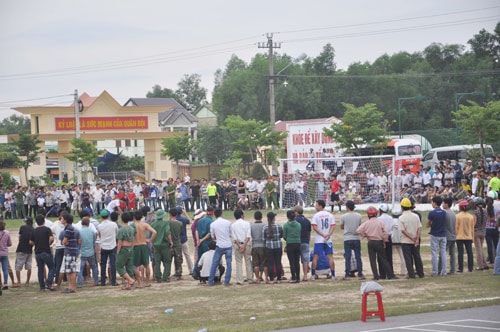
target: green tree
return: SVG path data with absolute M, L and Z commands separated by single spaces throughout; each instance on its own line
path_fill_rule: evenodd
M 177 99 L 177 96 L 173 90 L 167 88 L 163 88 L 159 85 L 154 85 L 152 89 L 152 91 L 148 91 L 146 95 L 147 98 L 172 98 Z
M 0 135 L 24 134 L 28 134 L 31 132 L 30 117 L 20 116 L 14 114 L 9 117 L 4 119 L 0 123 Z
M 229 137 L 226 131 L 222 130 L 218 127 L 199 127 L 197 139 L 195 142 L 195 150 L 199 159 L 209 164 L 221 164 L 231 155 L 230 142 Z
M 294 64 L 281 73 L 275 83 L 276 119 L 283 121 L 334 116 L 341 118 L 345 109 L 342 103 L 357 105 L 376 104 L 386 119 L 390 120 L 390 128 L 395 131 L 399 128 L 396 120 L 398 116 L 397 104 L 398 98 L 420 95 L 427 96 L 426 101 L 414 105 L 406 104 L 400 113 L 404 121 L 402 130 L 414 130 L 448 128 L 454 127 L 451 112 L 454 108 L 455 94 L 461 92 L 484 91 L 484 98 L 472 98 L 477 101 L 498 100 L 500 86 L 498 78 L 490 71 L 500 66 L 500 22 L 494 32 L 482 31 L 469 41 L 472 51 L 467 51 L 464 45 L 432 43 L 421 51 L 411 53 L 403 51 L 393 54 L 383 54 L 372 63 L 354 63 L 345 71 L 337 69 L 335 65 L 335 53 L 333 45 L 327 44 L 319 55 L 307 58 L 302 64 Z M 213 104 L 221 125 L 229 115 L 238 115 L 245 119 L 252 119 L 269 122 L 269 78 L 267 54 L 257 54 L 248 64 L 235 56 L 230 59 L 224 70 L 217 70 L 213 95 Z M 276 73 L 288 65 L 293 58 L 285 54 L 275 54 L 274 65 Z M 282 84 L 286 78 L 288 86 Z
M 376 104 L 366 104 L 360 107 L 356 107 L 351 104 L 344 104 L 346 111 L 344 115 L 341 119 L 341 123 L 333 123 L 330 128 L 324 128 L 325 135 L 332 138 L 344 149 L 349 153 L 360 154 L 362 145 L 380 146 L 386 143 L 388 134 L 384 124 L 384 114 L 377 110 Z
M 0 169 L 13 168 L 15 168 L 19 166 L 19 159 L 17 155 L 13 154 L 13 145 L 11 144 L 0 144 Z
M 265 156 L 263 154 L 263 148 L 272 146 L 279 148 L 287 135 L 285 132 L 277 132 L 273 130 L 267 122 L 259 121 L 253 119 L 245 120 L 242 117 L 233 115 L 226 118 L 222 129 L 228 131 L 230 138 L 230 142 L 232 149 L 232 159 L 236 159 L 241 158 L 244 162 L 253 164 L 257 159 L 264 160 L 266 157 L 268 162 L 276 162 L 277 157 L 269 153 Z
M 37 161 L 39 154 L 43 152 L 43 150 L 40 146 L 42 142 L 38 137 L 38 135 L 20 134 L 18 140 L 14 140 L 13 144 L 12 149 L 13 154 L 17 156 L 18 160 L 18 165 L 24 169 L 26 183 L 29 183 L 28 176 L 28 169 L 30 165 Z
M 140 171 L 144 171 L 145 168 L 144 163 L 144 157 L 135 156 L 133 157 L 128 157 L 121 154 L 112 159 L 107 165 L 108 170 L 116 172 L 123 171 L 133 171 L 131 170 Z
M 15 185 L 15 180 L 14 180 L 9 172 L 2 172 L 0 173 L 3 179 L 2 187 L 3 189 L 10 188 Z
M 484 29 L 480 30 L 478 34 L 477 34 L 467 42 L 471 45 L 472 50 L 477 57 L 481 58 L 485 57 L 491 59 L 492 63 L 497 67 L 500 60 L 500 22 L 498 22 L 495 28 L 494 33 L 489 32 Z
M 185 75 L 177 85 L 178 87 L 175 91 L 168 88 L 163 88 L 159 85 L 153 85 L 152 91 L 148 91 L 146 95 L 147 98 L 172 98 L 179 102 L 187 111 L 193 112 L 206 103 L 206 96 L 207 90 L 200 85 L 201 81 L 201 76 L 198 74 L 193 74 L 189 75 Z
M 477 102 L 469 101 L 470 106 L 460 105 L 459 110 L 453 112 L 454 120 L 458 128 L 462 130 L 469 140 L 470 143 L 479 143 L 481 146 L 481 156 L 484 160 L 485 155 L 484 150 L 484 144 L 495 144 L 500 141 L 500 131 L 497 129 L 500 122 L 500 101 L 496 101 L 487 103 L 486 106 L 480 106 Z
M 69 154 L 65 158 L 71 161 L 76 163 L 83 173 L 92 173 L 96 179 L 98 177 L 96 173 L 96 168 L 102 164 L 102 162 L 98 162 L 98 157 L 105 151 L 101 150 L 98 150 L 92 142 L 88 142 L 81 138 L 74 138 L 70 141 L 73 147 Z
M 321 75 L 332 75 L 336 72 L 335 55 L 335 51 L 332 45 L 328 42 L 323 48 L 322 52 L 317 57 L 312 60 L 312 68 L 316 74 Z
M 168 157 L 176 162 L 176 177 L 180 176 L 179 175 L 179 161 L 185 159 L 189 159 L 189 155 L 192 153 L 194 146 L 193 142 L 189 133 L 185 132 L 178 132 L 171 136 L 162 138 L 162 143 L 163 149 L 161 150 L 161 154 Z
M 190 75 L 185 75 L 182 79 L 178 84 L 178 88 L 175 93 L 178 99 L 178 102 L 182 104 L 188 111 L 193 112 L 199 108 L 206 103 L 206 97 L 207 89 L 200 87 L 201 80 L 201 76 L 198 74 L 192 74 Z
M 242 161 L 244 161 L 240 158 L 229 158 L 224 162 L 224 166 L 220 171 L 221 175 L 228 179 L 229 179 L 233 176 L 238 177 L 242 176 L 241 172 L 242 166 Z
M 464 49 L 463 45 L 454 44 L 448 45 L 443 45 L 439 43 L 433 43 L 425 48 L 423 53 L 427 61 L 431 65 L 435 72 L 439 72 L 444 71 L 448 68 L 448 66 L 458 59 L 462 54 Z

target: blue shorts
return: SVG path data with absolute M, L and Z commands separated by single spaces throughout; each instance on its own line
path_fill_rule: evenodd
M 301 263 L 309 263 L 310 261 L 310 252 L 309 243 L 302 243 L 300 247 L 301 251 Z
M 322 256 L 323 255 L 333 255 L 333 244 L 331 247 L 326 243 L 315 243 L 314 246 L 314 255 Z

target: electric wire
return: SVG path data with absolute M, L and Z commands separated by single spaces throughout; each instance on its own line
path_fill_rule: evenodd
M 342 25 L 337 26 L 325 27 L 310 28 L 304 29 L 283 31 L 278 33 L 282 34 L 293 33 L 298 33 L 314 31 L 323 30 L 337 29 L 358 27 L 374 25 L 382 24 L 387 23 L 406 22 L 406 21 L 423 19 L 454 15 L 489 10 L 500 8 L 500 6 L 492 6 L 483 8 L 466 10 L 446 13 L 429 15 L 414 17 L 395 19 L 382 21 L 378 21 L 362 23 Z
M 65 69 L 54 71 L 48 71 L 44 73 L 39 72 L 7 75 L 0 75 L 0 81 L 13 80 L 31 79 L 64 76 L 71 74 L 84 73 L 88 73 L 105 71 L 146 66 L 163 63 L 180 61 L 224 53 L 237 51 L 247 49 L 253 49 L 256 44 L 250 44 L 237 47 L 215 50 L 210 52 L 189 54 L 176 56 L 160 59 L 144 61 L 128 62 L 130 63 L 112 65 L 105 67 L 85 67 L 69 69 Z
M 477 76 L 496 76 L 500 75 L 500 69 L 491 69 L 489 70 L 476 70 L 470 71 L 452 72 L 430 73 L 419 73 L 389 74 L 358 75 L 345 74 L 345 72 L 332 75 L 282 75 L 279 77 L 300 78 L 320 78 L 339 79 L 343 79 L 347 78 L 352 79 L 380 78 L 410 78 L 414 79 L 419 78 L 442 77 L 454 77 Z
M 57 70 L 47 70 L 34 72 L 0 75 L 0 80 L 8 80 L 31 79 L 61 76 L 78 73 L 79 74 L 138 67 L 170 62 L 192 59 L 229 52 L 248 49 L 255 46 L 255 43 L 223 48 L 217 48 L 220 46 L 234 44 L 244 41 L 251 40 L 258 36 L 252 36 L 229 41 L 182 50 L 176 50 L 143 57 L 139 57 L 121 60 L 110 61 L 97 64 L 64 68 Z M 385 29 L 374 31 L 341 34 L 326 36 L 290 39 L 285 41 L 287 43 L 304 42 L 335 38 L 348 38 L 381 34 L 404 32 L 422 29 L 428 29 L 475 23 L 498 19 L 498 16 L 489 16 L 456 21 L 442 22 L 434 24 L 414 25 L 414 26 Z M 499 8 L 499 5 L 490 7 L 423 16 L 373 22 L 327 27 L 305 29 L 284 31 L 278 33 L 287 34 L 332 29 L 336 29 L 357 27 L 381 24 L 446 16 L 489 10 Z
M 487 16 L 489 17 L 475 18 L 476 19 L 462 20 L 424 25 L 410 26 L 402 28 L 392 28 L 380 30 L 349 33 L 333 35 L 314 37 L 305 38 L 301 38 L 286 40 L 282 41 L 282 43 L 292 43 L 303 42 L 316 41 L 326 39 L 336 39 L 357 37 L 361 37 L 385 34 L 398 33 L 418 30 L 427 29 L 432 29 L 460 25 L 484 22 L 494 20 L 498 20 L 498 16 Z
M 38 100 L 51 99 L 70 96 L 74 95 L 72 94 L 64 94 L 66 95 L 61 95 L 53 96 L 43 97 L 28 99 L 19 100 L 7 101 L 0 101 L 0 104 L 19 103 L 20 102 L 34 101 Z

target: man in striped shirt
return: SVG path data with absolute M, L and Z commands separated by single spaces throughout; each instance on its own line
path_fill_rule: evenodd
M 73 216 L 70 214 L 64 214 L 63 217 L 66 225 L 64 230 L 61 234 L 62 238 L 62 244 L 65 246 L 64 251 L 64 268 L 67 275 L 68 283 L 68 288 L 62 292 L 64 293 L 76 293 L 76 279 L 80 269 L 80 256 L 79 247 L 81 243 L 80 235 L 78 230 L 73 227 Z

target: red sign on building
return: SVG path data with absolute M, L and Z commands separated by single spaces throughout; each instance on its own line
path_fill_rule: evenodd
M 80 130 L 84 131 L 95 130 L 119 130 L 142 129 L 148 129 L 148 116 L 119 116 L 117 117 L 80 117 Z M 55 125 L 56 131 L 68 131 L 75 130 L 75 117 L 55 117 Z

